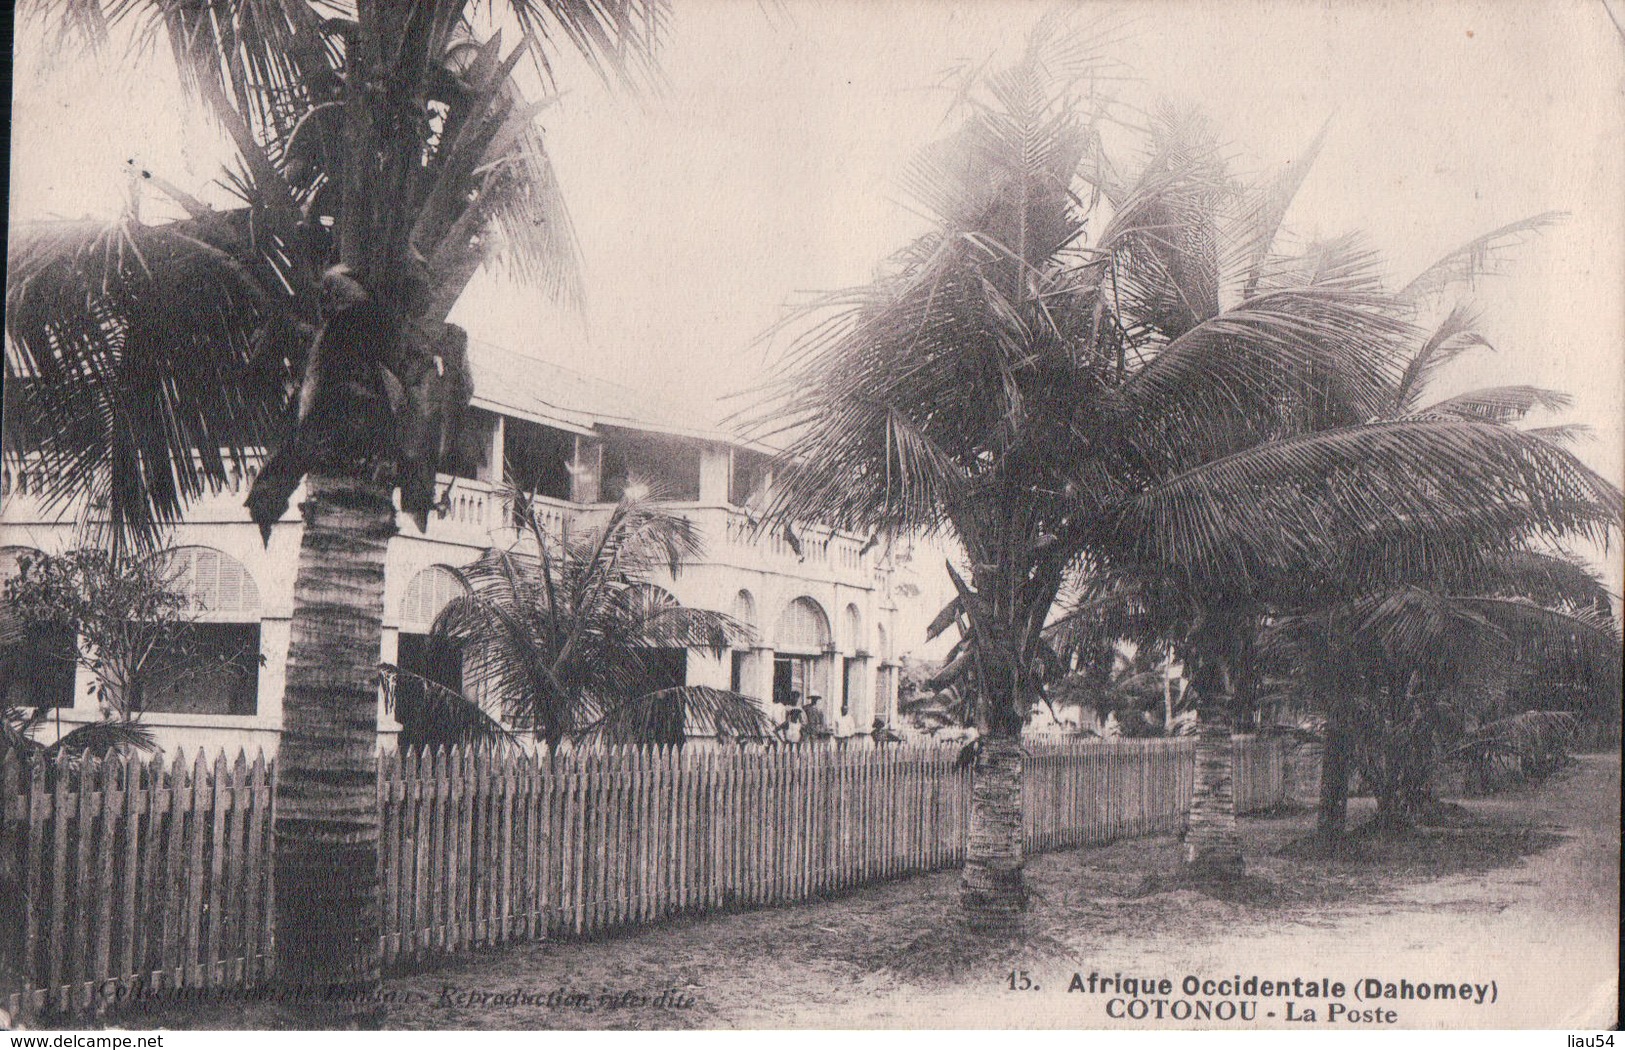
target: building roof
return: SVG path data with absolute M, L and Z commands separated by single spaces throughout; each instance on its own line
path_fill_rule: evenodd
M 469 339 L 469 356 L 474 385 L 473 405 L 570 432 L 588 434 L 601 427 L 631 429 L 703 440 L 764 451 L 760 446 L 676 406 L 615 382 L 582 374 L 564 366 L 482 340 Z

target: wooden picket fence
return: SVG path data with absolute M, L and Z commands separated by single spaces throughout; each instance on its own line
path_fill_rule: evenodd
M 6 1004 L 13 1015 L 45 1008 L 79 1009 L 119 988 L 236 986 L 255 983 L 269 974 L 273 928 L 270 864 L 275 770 L 261 755 L 250 764 L 242 753 L 230 766 L 222 753 L 211 766 L 200 751 L 190 769 L 178 754 L 171 765 L 133 755 L 32 766 L 22 784 L 17 763 L 2 763 L 5 832 L 0 838 L 5 864 L 20 870 L 18 899 L 3 902 L 5 954 L 15 954 L 23 986 Z
M 474 945 L 565 934 L 581 935 L 691 912 L 784 903 L 894 875 L 944 866 L 962 855 L 969 775 L 953 766 L 957 748 L 818 748 L 766 750 L 620 749 L 505 762 L 471 751 L 389 757 L 381 774 L 384 818 L 385 963 Z
M 1235 812 L 1239 814 L 1256 813 L 1276 808 L 1288 802 L 1291 741 L 1278 738 L 1248 738 L 1233 739 L 1233 787 Z
M 755 750 L 609 748 L 520 757 L 466 748 L 385 755 L 380 764 L 382 952 L 386 965 L 400 965 L 477 946 L 548 937 L 587 935 L 690 913 L 788 903 L 893 877 L 954 866 L 963 861 L 970 801 L 969 777 L 954 746 L 869 746 Z M 237 987 L 259 983 L 270 974 L 274 923 L 270 856 L 276 772 L 274 762 L 217 756 L 211 765 L 200 752 L 192 765 L 125 758 L 34 766 L 20 783 L 16 763 L 1 764 L 5 825 L 0 852 L 20 862 L 20 900 L 3 904 L 18 915 L 0 937 L 15 936 L 22 989 L 8 997 L 12 1014 L 81 1009 L 145 989 Z M 1025 842 L 1034 853 L 1180 829 L 1188 809 L 1194 774 L 1193 740 L 1028 743 L 1024 786 Z M 1236 740 L 1237 812 L 1266 808 L 1281 801 L 1284 748 L 1276 741 Z

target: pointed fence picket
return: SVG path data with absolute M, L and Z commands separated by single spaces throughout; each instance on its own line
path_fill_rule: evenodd
M 252 982 L 269 971 L 269 812 L 274 794 L 274 769 L 259 755 L 251 765 L 241 752 L 231 764 L 223 753 L 211 765 L 201 751 L 190 765 L 179 755 L 170 766 L 128 755 L 33 764 L 25 770 L 17 761 L 0 764 L 5 824 L 0 846 L 21 863 L 20 898 L 4 903 L 21 921 L 15 949 L 23 984 L 3 1005 L 13 1014 L 43 1010 L 74 1011 L 155 988 L 224 987 Z
M 508 941 L 592 934 L 698 912 L 786 903 L 963 862 L 970 805 L 970 776 L 955 746 L 876 746 L 860 740 L 842 746 L 573 749 L 530 755 L 466 747 L 384 754 L 378 772 L 382 958 L 389 967 Z M 13 1015 L 77 1010 L 159 989 L 237 987 L 258 984 L 271 974 L 275 922 L 271 864 L 276 767 L 262 756 L 200 754 L 168 763 L 128 756 L 45 763 L 0 762 L 0 859 L 19 861 L 7 871 L 8 952 L 21 960 L 22 988 L 2 1003 Z M 1027 743 L 1023 786 L 1024 839 L 1033 853 L 1178 830 L 1186 819 L 1194 783 L 1194 741 L 1179 739 Z M 1243 814 L 1285 801 L 1286 744 L 1240 737 L 1234 743 L 1235 809 Z

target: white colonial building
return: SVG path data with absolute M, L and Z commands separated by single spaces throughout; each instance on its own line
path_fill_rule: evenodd
M 516 542 L 501 494 L 504 477 L 540 494 L 540 505 L 553 528 L 620 499 L 630 486 L 647 486 L 698 526 L 706 552 L 674 576 L 652 581 L 684 605 L 724 611 L 755 628 L 756 641 L 721 658 L 694 650 L 683 655 L 680 673 L 687 683 L 731 688 L 757 698 L 776 721 L 790 695 L 817 696 L 839 735 L 866 733 L 877 716 L 891 721 L 897 692 L 893 651 L 899 621 L 889 544 L 815 526 L 765 533 L 742 509 L 770 483 L 767 454 L 725 432 L 688 422 L 628 390 L 480 342 L 470 349 L 476 376 L 470 442 L 440 481 L 449 491 L 444 514 L 431 517 L 426 534 L 403 516 L 387 557 L 382 661 L 429 673 L 426 639 L 435 616 L 463 587 L 451 569 L 471 563 L 487 548 Z M 251 477 L 195 503 L 170 540 L 179 585 L 196 597 L 198 642 L 222 655 L 205 673 L 150 691 L 139 718 L 165 747 L 275 749 L 279 734 L 294 577 L 302 526 L 295 499 L 265 545 L 243 506 Z M 42 506 L 39 479 L 12 464 L 0 480 L 0 575 L 10 574 L 27 551 L 60 552 L 74 546 L 80 505 Z M 61 729 L 101 717 L 87 670 L 26 683 L 34 701 L 55 704 Z M 380 704 L 380 733 L 387 739 L 401 728 Z M 918 612 L 909 609 L 901 622 L 918 622 Z

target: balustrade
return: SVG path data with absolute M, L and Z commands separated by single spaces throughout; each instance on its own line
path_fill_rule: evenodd
M 793 561 L 800 565 L 823 565 L 842 573 L 861 574 L 869 568 L 863 548 L 866 541 L 853 536 L 813 526 L 800 526 L 790 530 L 760 526 L 741 511 L 725 511 L 725 521 L 721 533 L 722 541 L 735 549 L 747 549 L 774 559 Z M 793 530 L 794 542 L 789 535 Z

